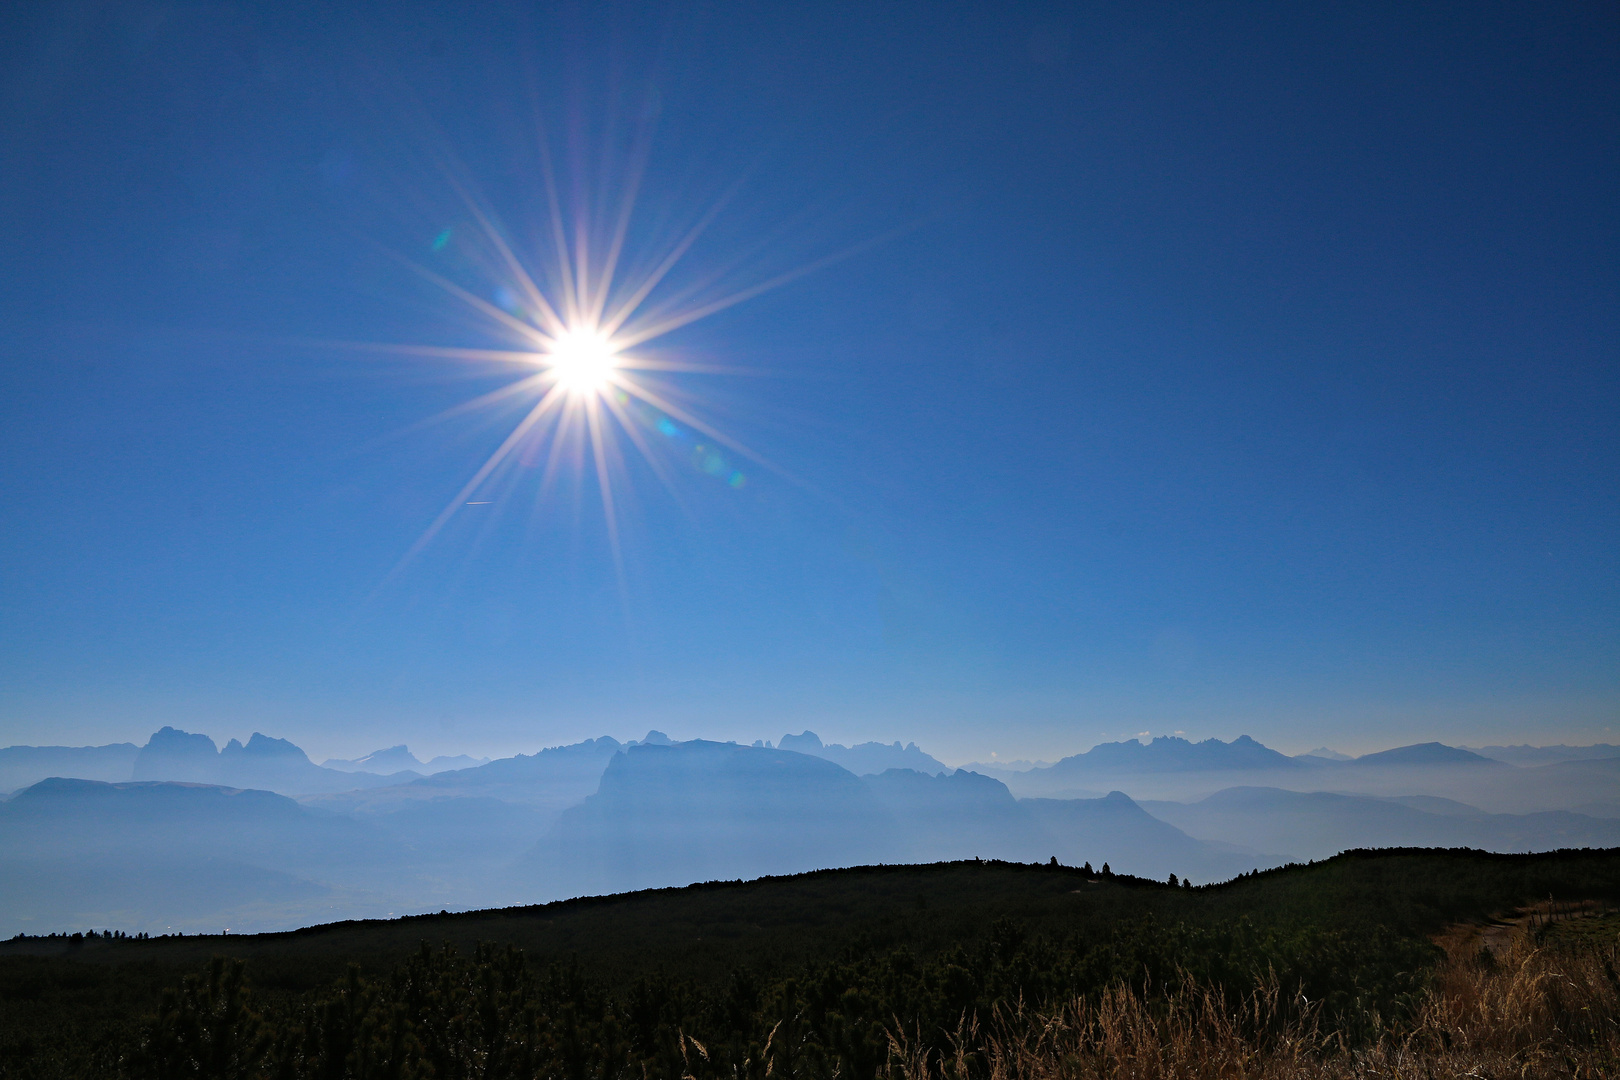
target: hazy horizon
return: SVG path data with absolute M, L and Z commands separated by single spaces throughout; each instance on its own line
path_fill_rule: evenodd
M 954 769 L 976 764 L 1011 769 L 1025 769 L 1050 765 L 1065 758 L 1081 755 L 1106 744 L 1135 743 L 1145 745 L 1165 737 L 1199 744 L 1207 740 L 1190 738 L 1185 732 L 1137 732 L 1084 745 L 1044 758 L 1012 757 L 993 753 L 982 758 L 955 759 L 935 753 L 933 748 L 914 739 L 860 738 L 836 739 L 811 729 L 755 738 L 718 738 L 703 734 L 679 736 L 653 727 L 636 736 L 600 731 L 573 742 L 538 743 L 504 751 L 477 751 L 447 744 L 429 750 L 407 742 L 387 742 L 348 754 L 327 753 L 273 731 L 254 730 L 220 735 L 212 731 L 165 725 L 189 734 L 202 734 L 222 749 L 231 741 L 246 744 L 253 735 L 293 742 L 316 766 L 331 760 L 349 762 L 386 750 L 404 748 L 423 765 L 435 759 L 463 757 L 492 762 L 576 745 L 605 736 L 627 746 L 645 741 L 649 736 L 661 736 L 674 743 L 691 741 L 786 748 L 783 742 L 812 735 L 823 744 L 850 747 L 862 745 L 912 746 Z M 1439 742 L 1425 739 L 1376 745 L 1350 753 L 1337 746 L 1318 745 L 1296 749 L 1255 740 L 1263 745 L 1291 757 L 1305 756 L 1316 750 L 1329 750 L 1352 759 L 1370 753 Z M 1459 742 L 1442 744 L 1476 752 L 1488 748 L 1577 749 L 1614 745 L 1600 741 L 1592 743 Z M 85 746 L 125 745 L 144 746 L 154 731 Z M 78 748 L 69 743 L 23 743 L 0 747 L 48 746 Z M 1214 735 L 1208 738 L 1227 745 L 1248 735 L 1247 731 L 1226 740 Z

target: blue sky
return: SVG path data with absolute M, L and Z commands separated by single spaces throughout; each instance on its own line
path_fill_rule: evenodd
M 1620 733 L 1620 436 L 1617 353 L 1620 22 L 1609 5 L 1131 7 L 1028 5 L 252 5 L 39 4 L 0 15 L 0 210 L 9 244 L 0 281 L 0 743 L 138 741 L 163 722 L 227 738 L 259 729 L 341 757 L 404 740 L 422 752 L 510 753 L 598 734 L 767 739 L 810 726 L 828 739 L 913 739 L 945 759 L 1058 755 L 1143 731 L 1361 750 L 1414 741 L 1613 742 Z M 665 355 L 745 370 L 668 378 L 708 419 L 777 468 L 729 455 L 739 488 L 694 467 L 691 430 L 666 437 L 671 488 L 629 461 L 617 570 L 591 472 L 540 498 L 533 469 L 472 500 L 414 559 L 400 561 L 510 428 L 516 413 L 491 409 L 412 426 L 503 384 L 499 370 L 326 347 L 332 340 L 490 348 L 491 328 L 404 264 L 436 267 L 492 301 L 505 282 L 454 260 L 471 227 L 448 167 L 532 259 L 545 212 L 534 104 L 560 170 L 601 206 L 622 195 L 635 136 L 651 140 L 629 245 L 644 259 L 734 184 L 738 187 L 680 271 L 743 286 L 841 252 L 832 265 L 668 335 Z

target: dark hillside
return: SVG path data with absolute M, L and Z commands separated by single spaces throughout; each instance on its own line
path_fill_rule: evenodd
M 1399 849 L 1349 852 L 1320 862 L 1255 872 L 1222 884 L 1184 890 L 1159 882 L 1062 866 L 970 861 L 911 866 L 867 866 L 745 881 L 725 881 L 484 911 L 333 923 L 284 933 L 123 939 L 20 936 L 0 943 L 0 958 L 24 955 L 52 956 L 99 964 L 135 961 L 185 968 L 218 952 L 248 959 L 286 959 L 318 966 L 362 960 L 388 964 L 429 940 L 468 949 L 480 942 L 511 944 L 539 957 L 572 957 L 598 970 L 631 974 L 651 966 L 722 975 L 737 964 L 772 957 L 797 960 L 835 953 L 855 942 L 902 943 L 923 952 L 977 939 L 994 918 L 1017 919 L 1035 933 L 1063 933 L 1079 928 L 1102 931 L 1138 917 L 1216 923 L 1248 918 L 1285 926 L 1377 926 L 1413 935 L 1433 934 L 1452 922 L 1479 919 L 1546 896 L 1620 902 L 1620 848 L 1503 856 L 1470 850 Z
M 151 1020 L 167 989 L 219 956 L 238 958 L 271 1041 L 249 1041 L 290 1076 L 351 1075 L 338 1067 L 368 1024 L 410 1023 L 411 1039 L 368 1050 L 382 1056 L 443 1054 L 441 1075 L 462 1075 L 463 1058 L 525 1048 L 502 1075 L 566 1074 L 562 1048 L 575 1046 L 589 1074 L 670 1077 L 692 1074 L 680 1040 L 689 1035 L 705 1048 L 703 1078 L 789 1051 L 820 1062 L 807 1075 L 877 1078 L 885 1061 L 885 1030 L 897 1021 L 931 1046 L 944 1046 L 963 1014 L 986 1016 L 1019 1000 L 1037 1009 L 1124 983 L 1155 993 L 1184 979 L 1240 995 L 1275 976 L 1285 1010 L 1307 1001 L 1350 1040 L 1372 1038 L 1417 1002 L 1440 955 L 1428 938 L 1456 921 L 1482 920 L 1534 900 L 1620 902 L 1620 850 L 1494 856 L 1466 850 L 1348 852 L 1324 862 L 1255 873 L 1223 885 L 1189 888 L 1059 866 L 969 862 L 834 870 L 748 882 L 725 882 L 484 912 L 329 925 L 276 935 L 155 939 L 17 938 L 0 946 L 0 1077 L 109 1076 L 141 1068 L 140 1046 L 160 1056 L 184 1050 L 169 1037 L 221 1008 L 234 976 L 227 965 L 170 1000 L 161 1023 Z M 459 1031 L 452 1016 L 484 1015 L 482 1032 Z

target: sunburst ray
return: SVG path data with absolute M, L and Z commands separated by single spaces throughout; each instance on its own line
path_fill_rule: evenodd
M 729 186 L 689 225 L 673 232 L 667 249 L 628 256 L 635 205 L 642 184 L 647 145 L 640 139 L 621 196 L 596 227 L 584 184 L 565 205 L 546 138 L 541 137 L 539 159 L 545 240 L 536 252 L 513 242 L 465 181 L 451 179 L 473 227 L 469 236 L 456 235 L 465 263 L 494 276 L 493 301 L 435 268 L 402 258 L 415 273 L 463 305 L 511 348 L 410 345 L 361 345 L 357 348 L 456 363 L 517 368 L 518 378 L 429 418 L 413 428 L 533 395 L 536 400 L 407 551 L 396 571 L 422 552 L 469 501 L 496 498 L 509 466 L 542 467 L 536 499 L 543 499 L 565 472 L 595 481 L 611 556 L 623 586 L 622 516 L 616 502 L 632 490 L 629 461 L 639 458 L 684 508 L 671 452 L 677 444 L 704 460 L 697 467 L 739 488 L 744 478 L 728 463 L 714 464 L 716 446 L 780 475 L 792 477 L 757 451 L 704 419 L 663 376 L 761 374 L 758 368 L 647 354 L 647 346 L 671 333 L 838 261 L 867 244 L 835 253 L 747 286 L 717 291 L 738 269 L 736 257 L 677 286 L 671 277 L 740 189 L 740 181 Z

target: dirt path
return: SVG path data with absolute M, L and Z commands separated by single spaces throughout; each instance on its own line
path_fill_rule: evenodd
M 1455 924 L 1434 938 L 1435 943 L 1454 955 L 1469 955 L 1485 948 L 1494 956 L 1502 956 L 1519 938 L 1528 936 L 1552 923 L 1599 917 L 1609 913 L 1608 907 L 1594 901 L 1564 902 L 1548 900 L 1522 907 L 1484 923 Z

